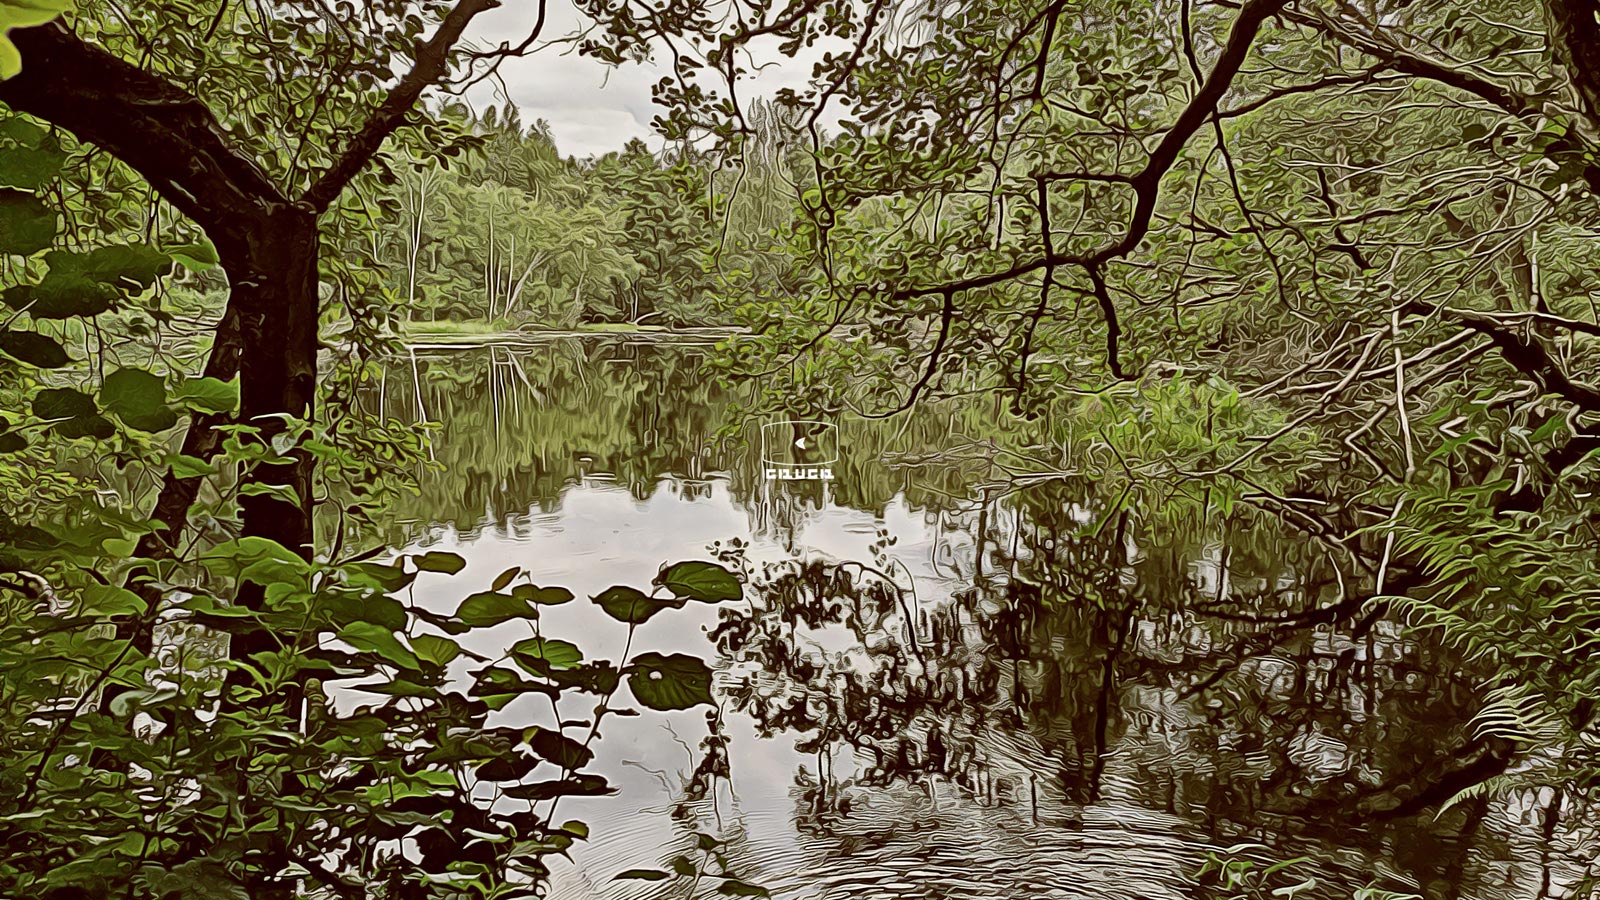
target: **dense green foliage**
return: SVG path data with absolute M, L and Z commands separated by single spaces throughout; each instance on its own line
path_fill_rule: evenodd
M 384 285 L 407 321 L 482 321 L 506 331 L 520 327 L 566 329 L 593 322 L 680 326 L 724 324 L 734 320 L 730 309 L 746 299 L 759 279 L 768 292 L 796 279 L 788 256 L 772 245 L 774 228 L 789 221 L 789 161 L 782 152 L 783 130 L 771 106 L 758 110 L 766 152 L 736 169 L 717 164 L 719 158 L 686 150 L 655 154 L 637 139 L 618 151 L 584 161 L 562 157 L 542 123 L 524 127 L 514 106 L 475 115 L 463 106 L 446 106 L 441 115 L 471 141 L 474 149 L 457 157 L 396 160 L 378 203 L 382 217 L 351 251 L 368 257 L 384 274 Z

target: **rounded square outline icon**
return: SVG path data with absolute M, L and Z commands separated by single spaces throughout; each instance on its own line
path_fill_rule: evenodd
M 762 463 L 767 467 L 780 468 L 805 468 L 831 466 L 838 461 L 839 443 L 838 428 L 836 424 L 819 420 L 798 419 L 794 420 L 777 420 L 765 423 L 761 427 L 762 452 Z M 768 457 L 768 449 L 771 445 L 768 439 L 768 429 L 779 427 L 791 427 L 795 425 L 805 425 L 818 426 L 831 432 L 834 446 L 833 455 L 827 459 L 804 463 L 805 464 L 783 461 L 776 461 Z M 782 444 L 790 444 L 787 433 Z

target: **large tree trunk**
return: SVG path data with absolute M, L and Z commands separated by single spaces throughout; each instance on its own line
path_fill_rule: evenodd
M 269 202 L 233 239 L 218 243 L 219 255 L 231 285 L 229 308 L 238 321 L 237 362 L 240 385 L 239 422 L 260 429 L 259 439 L 269 442 L 289 429 L 285 417 L 308 420 L 312 417 L 317 380 L 319 296 L 317 215 L 303 203 Z M 250 482 L 270 488 L 285 488 L 295 502 L 288 502 L 279 491 L 242 496 L 243 535 L 269 539 L 309 560 L 314 552 L 312 489 L 313 461 L 304 451 L 293 450 L 290 464 L 259 465 L 247 476 Z M 242 661 L 258 651 L 278 649 L 267 634 L 236 636 L 229 654 Z M 235 601 L 247 607 L 258 607 L 263 598 L 261 586 L 244 582 Z
M 275 205 L 251 227 L 248 241 L 224 254 L 223 263 L 233 286 L 232 303 L 239 309 L 242 351 L 240 358 L 241 420 L 262 429 L 262 437 L 269 440 L 286 429 L 281 415 L 310 419 L 316 386 L 318 341 L 318 235 L 315 215 L 295 203 Z M 245 533 L 275 541 L 309 559 L 313 548 L 310 458 L 297 451 L 293 464 L 258 467 L 254 481 L 265 485 L 287 487 L 298 501 L 292 504 L 270 494 L 247 495 L 242 502 Z

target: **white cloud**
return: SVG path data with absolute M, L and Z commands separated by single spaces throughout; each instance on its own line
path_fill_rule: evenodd
M 479 84 L 468 96 L 476 106 L 502 102 L 505 95 L 520 108 L 524 122 L 546 119 L 562 154 L 583 157 L 618 150 L 631 139 L 642 138 L 654 147 L 662 144 L 651 123 L 662 111 L 652 100 L 652 88 L 667 72 L 655 64 L 626 64 L 615 68 L 589 57 L 580 56 L 572 42 L 554 42 L 525 57 L 503 61 L 497 81 Z M 756 96 L 770 96 L 781 87 L 803 88 L 823 48 L 813 46 L 793 59 L 782 58 L 774 49 L 763 61 L 772 61 L 741 82 L 739 90 L 742 103 Z M 519 44 L 533 27 L 538 13 L 538 0 L 519 0 L 479 17 L 468 37 L 484 45 Z M 549 0 L 543 37 L 557 40 L 575 33 L 585 21 L 569 0 Z

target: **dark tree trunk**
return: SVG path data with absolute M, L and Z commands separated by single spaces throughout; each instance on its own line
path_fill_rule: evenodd
M 230 305 L 237 310 L 239 331 L 240 422 L 261 429 L 260 438 L 266 442 L 287 431 L 286 417 L 310 419 L 314 413 L 318 349 L 318 236 L 316 215 L 301 204 L 285 203 L 271 205 L 246 231 L 244 240 L 218 249 L 232 288 Z M 243 534 L 271 540 L 309 560 L 314 552 L 312 489 L 313 463 L 308 454 L 295 450 L 290 464 L 257 466 L 251 481 L 265 486 L 286 488 L 297 500 L 293 503 L 267 492 L 242 497 Z M 273 649 L 268 638 L 237 637 L 232 656 L 239 660 L 258 650 Z M 252 607 L 260 603 L 260 586 L 243 585 L 238 601 Z M 270 645 L 257 646 L 265 638 Z

